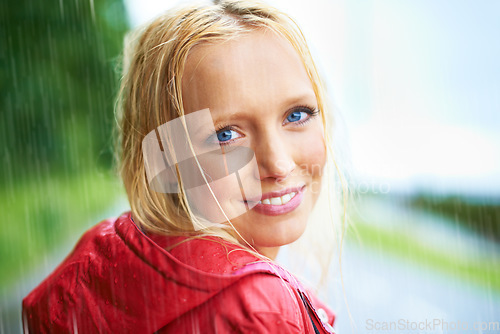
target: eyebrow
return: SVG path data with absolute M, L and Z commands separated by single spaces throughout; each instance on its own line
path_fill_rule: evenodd
M 285 101 L 287 102 L 283 104 L 287 106 L 283 108 L 288 108 L 293 105 L 305 100 L 310 101 L 308 100 L 314 101 L 315 104 L 317 104 L 317 99 L 315 94 L 313 90 L 312 92 L 305 92 L 299 95 L 295 95 Z
M 281 104 L 281 108 L 286 111 L 295 105 L 301 102 L 306 100 L 312 102 L 313 100 L 316 105 L 317 103 L 316 95 L 312 92 L 302 92 L 304 93 L 294 95 L 286 99 Z M 235 119 L 242 118 L 246 118 L 246 114 L 244 110 L 240 111 L 237 111 L 230 114 L 219 112 L 218 115 L 213 115 L 213 121 L 214 125 L 224 121 L 231 121 Z

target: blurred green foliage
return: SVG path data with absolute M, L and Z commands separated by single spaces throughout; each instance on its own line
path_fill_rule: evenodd
M 439 197 L 421 194 L 412 198 L 408 203 L 411 207 L 423 210 L 428 210 L 443 217 L 450 219 L 467 227 L 468 229 L 473 230 L 481 235 L 494 241 L 500 242 L 500 205 L 498 201 L 494 202 L 490 201 L 486 198 L 475 200 L 454 196 Z
M 119 75 L 116 71 L 124 34 L 128 27 L 123 3 L 118 0 L 50 0 L 44 1 L 8 0 L 0 3 L 0 136 L 2 167 L 0 171 L 0 209 L 3 213 L 0 240 L 1 286 L 30 271 L 37 263 L 43 262 L 45 255 L 70 237 L 75 240 L 83 227 L 109 208 L 123 193 L 119 181 L 112 171 L 112 129 L 114 125 L 114 101 L 118 88 Z
M 16 183 L 16 187 L 12 190 L 0 189 L 0 211 L 4 213 L 0 235 L 0 291 L 8 288 L 9 284 L 26 275 L 30 275 L 53 258 L 52 252 L 64 250 L 65 254 L 68 248 L 73 246 L 84 230 L 104 219 L 103 214 L 108 214 L 111 208 L 116 202 L 121 189 L 120 181 L 112 173 L 90 170 L 76 176 L 66 177 L 62 175 L 57 175 L 36 179 L 29 179 Z M 117 215 L 121 212 L 111 212 L 112 215 Z M 47 263 L 52 267 L 58 263 Z M 55 257 L 62 259 L 61 254 Z M 37 277 L 38 281 L 44 277 Z
M 0 105 L 1 111 L 0 135 L 2 146 L 2 168 L 0 179 L 4 182 L 55 171 L 67 173 L 73 173 L 93 165 L 97 159 L 99 165 L 108 167 L 112 164 L 110 131 L 114 123 L 113 104 L 117 89 L 116 60 L 121 50 L 124 32 L 127 28 L 124 6 L 120 1 L 112 0 L 41 1 L 19 0 L 8 0 L 0 3 L 0 78 Z

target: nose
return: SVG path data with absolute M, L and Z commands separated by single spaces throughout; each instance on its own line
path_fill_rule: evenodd
M 264 180 L 285 181 L 292 172 L 296 166 L 294 159 L 291 152 L 292 144 L 283 137 L 275 133 L 264 135 L 259 136 L 259 139 L 254 147 L 259 173 L 260 179 Z

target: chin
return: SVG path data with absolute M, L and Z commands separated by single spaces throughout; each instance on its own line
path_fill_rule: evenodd
M 300 238 L 304 232 L 306 227 L 306 221 L 294 221 L 286 220 L 278 223 L 278 226 L 273 226 L 270 228 L 263 228 L 260 231 L 251 233 L 251 237 L 257 247 L 280 247 L 294 242 Z

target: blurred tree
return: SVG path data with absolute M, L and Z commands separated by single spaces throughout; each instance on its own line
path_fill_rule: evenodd
M 74 1 L 52 0 L 43 1 L 21 0 L 8 0 L 0 2 L 0 106 L 1 110 L 0 135 L 2 166 L 0 180 L 3 184 L 31 175 L 35 177 L 55 172 L 71 173 L 96 164 L 109 167 L 112 160 L 111 151 L 111 130 L 114 122 L 113 109 L 114 97 L 117 91 L 117 76 L 114 70 L 127 26 L 125 11 L 122 2 L 118 0 L 78 0 Z
M 3 224 L 0 231 L 0 290 L 5 289 L 21 275 L 25 275 L 48 254 L 64 242 L 78 238 L 77 230 L 94 223 L 93 218 L 108 209 L 121 193 L 116 184 L 118 180 L 110 173 L 106 173 L 112 162 L 112 131 L 114 120 L 113 106 L 118 84 L 118 76 L 115 69 L 122 46 L 123 36 L 128 27 L 123 3 L 119 0 L 50 0 L 44 1 L 22 0 L 2 0 L 0 6 L 0 136 L 2 167 L 0 171 L 0 208 Z

